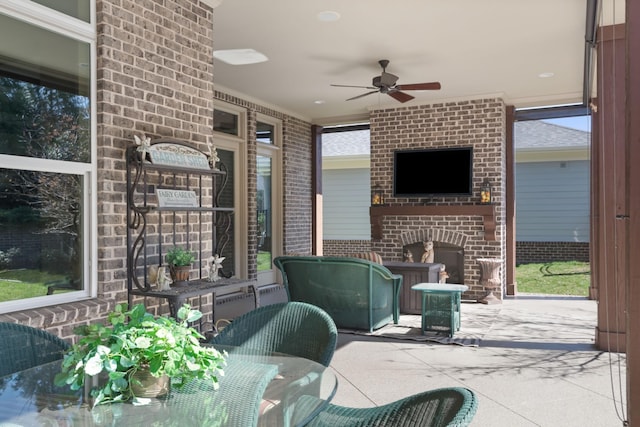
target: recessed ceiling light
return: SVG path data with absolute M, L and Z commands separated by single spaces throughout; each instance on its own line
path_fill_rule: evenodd
M 253 49 L 228 49 L 226 50 L 215 50 L 213 53 L 214 58 L 231 65 L 242 65 L 253 64 L 268 61 L 268 58 L 263 54 Z
M 332 11 L 322 11 L 317 14 L 317 19 L 322 22 L 334 22 L 340 19 L 340 15 L 338 12 Z
M 549 78 L 554 76 L 554 73 L 552 72 L 543 72 L 538 75 L 539 78 Z
M 316 100 L 315 99 L 314 104 L 323 104 L 326 102 L 323 100 Z
M 222 2 L 224 0 L 202 0 L 202 1 L 213 9 L 217 8 Z

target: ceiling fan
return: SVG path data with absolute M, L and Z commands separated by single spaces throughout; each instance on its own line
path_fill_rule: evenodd
M 389 64 L 389 60 L 383 59 L 378 61 L 382 68 L 382 72 L 380 76 L 375 76 L 372 81 L 372 86 L 358 86 L 331 84 L 331 86 L 338 87 L 350 87 L 372 89 L 372 91 L 347 99 L 347 101 L 364 97 L 378 92 L 389 95 L 398 101 L 403 103 L 415 98 L 403 91 L 409 90 L 438 90 L 442 87 L 439 82 L 435 82 L 410 84 L 395 85 L 399 77 L 395 75 L 386 72 L 386 68 Z

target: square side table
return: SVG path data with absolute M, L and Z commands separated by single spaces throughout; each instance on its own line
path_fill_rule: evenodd
M 450 337 L 453 337 L 454 333 L 460 329 L 460 308 L 461 294 L 469 288 L 465 285 L 455 284 L 423 283 L 419 283 L 411 287 L 411 289 L 422 293 L 422 307 L 421 320 L 422 334 L 426 331 L 448 331 Z

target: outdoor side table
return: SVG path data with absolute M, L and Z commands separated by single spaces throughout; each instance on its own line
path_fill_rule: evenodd
M 421 320 L 422 334 L 426 331 L 448 331 L 450 337 L 453 337 L 454 333 L 460 329 L 460 307 L 461 293 L 467 290 L 468 286 L 459 284 L 419 283 L 411 287 L 411 289 L 422 293 L 422 307 Z

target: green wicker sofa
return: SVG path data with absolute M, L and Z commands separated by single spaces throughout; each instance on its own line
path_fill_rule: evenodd
M 282 256 L 274 259 L 274 265 L 282 272 L 283 280 L 290 301 L 301 301 L 315 305 L 326 311 L 332 318 L 338 328 L 373 331 L 391 322 L 398 323 L 399 309 L 399 296 L 402 283 L 402 276 L 393 274 L 385 267 L 377 263 L 362 259 L 346 257 L 300 256 Z

